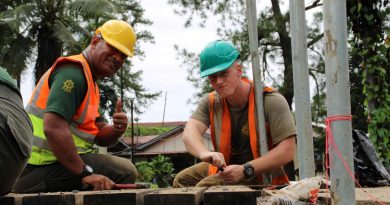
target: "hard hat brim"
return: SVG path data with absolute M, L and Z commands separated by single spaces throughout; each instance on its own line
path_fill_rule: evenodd
M 120 43 L 116 41 L 109 38 L 105 38 L 105 36 L 103 32 L 101 32 L 103 38 L 107 43 L 120 51 L 124 54 L 128 56 L 129 57 L 133 57 L 133 53 L 128 49 Z
M 213 67 L 214 68 L 210 68 L 201 72 L 200 75 L 202 78 L 225 70 L 227 69 L 236 61 L 237 57 L 235 58 L 231 61 L 221 64 L 218 65 Z

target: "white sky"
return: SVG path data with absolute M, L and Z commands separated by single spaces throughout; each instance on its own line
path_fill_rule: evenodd
M 140 2 L 145 10 L 145 17 L 153 21 L 153 25 L 146 28 L 155 36 L 155 44 L 144 43 L 140 46 L 145 52 L 146 56 L 144 60 L 134 59 L 134 68 L 143 70 L 142 81 L 145 88 L 152 92 L 162 91 L 162 95 L 155 101 L 146 112 L 139 117 L 141 122 L 161 122 L 163 118 L 165 92 L 167 92 L 167 97 L 164 121 L 187 121 L 191 113 L 190 112 L 196 108 L 192 105 L 187 104 L 187 100 L 192 97 L 195 91 L 190 82 L 186 80 L 187 75 L 186 68 L 180 67 L 180 63 L 176 58 L 176 53 L 173 46 L 176 44 L 183 48 L 199 53 L 207 43 L 218 38 L 215 29 L 212 25 L 212 21 L 208 22 L 207 28 L 201 28 L 198 26 L 193 26 L 189 28 L 184 28 L 185 18 L 174 14 L 174 8 L 166 3 L 166 1 L 144 0 Z

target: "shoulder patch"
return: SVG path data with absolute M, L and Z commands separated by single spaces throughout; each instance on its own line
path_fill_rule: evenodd
M 64 81 L 62 88 L 65 92 L 70 93 L 74 87 L 74 82 L 71 80 L 68 80 Z

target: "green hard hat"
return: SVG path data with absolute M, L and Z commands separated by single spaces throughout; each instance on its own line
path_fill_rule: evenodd
M 210 43 L 203 49 L 200 55 L 200 73 L 201 77 L 205 77 L 212 74 L 228 69 L 240 55 L 238 50 L 230 42 L 221 40 L 217 40 Z

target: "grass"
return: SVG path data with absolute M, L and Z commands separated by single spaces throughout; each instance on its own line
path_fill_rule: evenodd
M 136 136 L 145 136 L 156 135 L 160 135 L 165 133 L 170 130 L 174 128 L 175 127 L 170 127 L 166 126 L 162 127 L 163 126 L 134 126 L 135 131 L 134 134 Z M 128 137 L 131 136 L 131 127 L 129 127 L 126 132 L 126 136 Z

